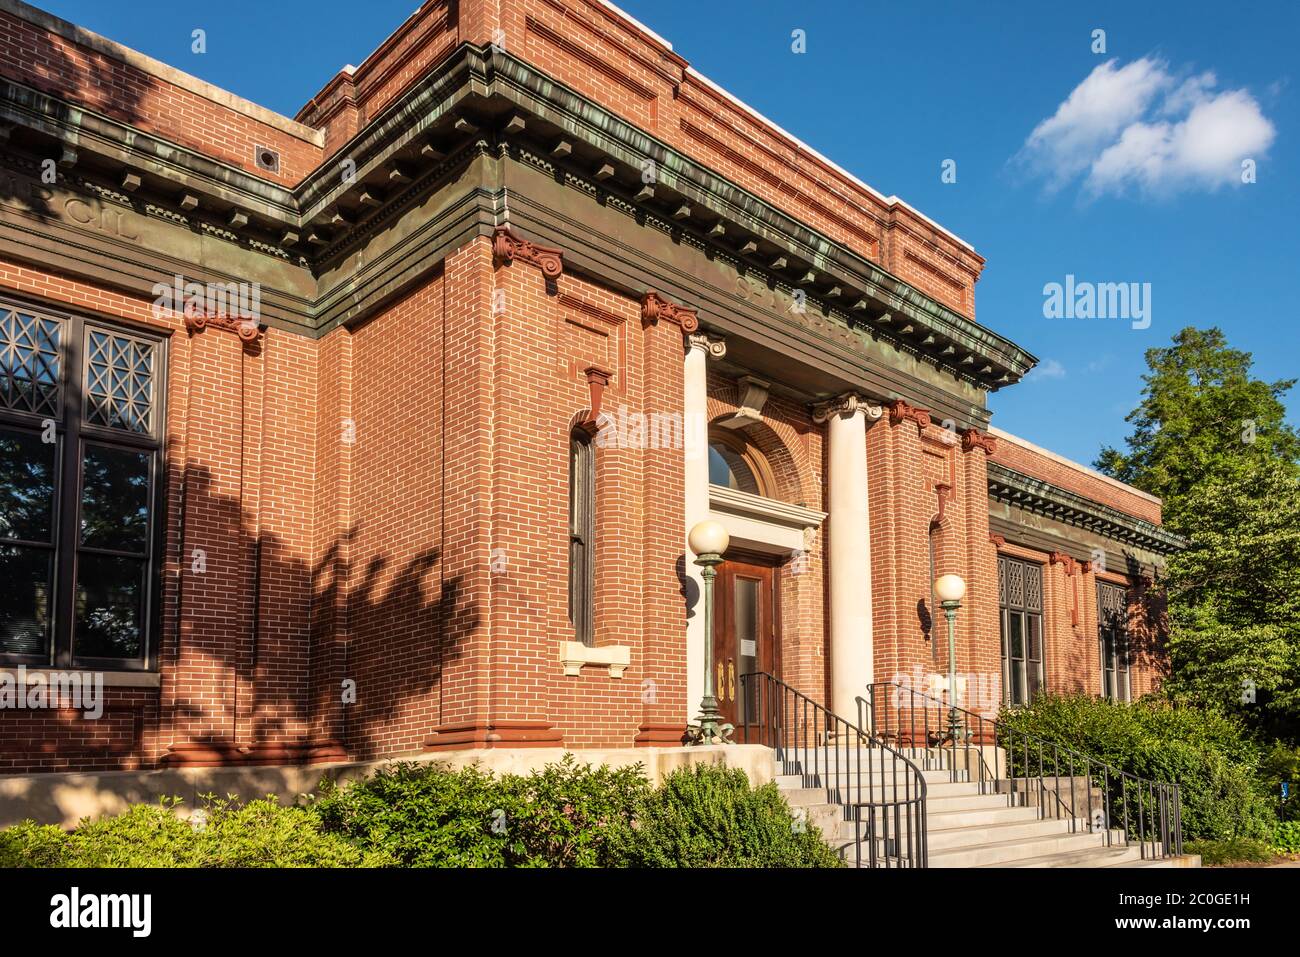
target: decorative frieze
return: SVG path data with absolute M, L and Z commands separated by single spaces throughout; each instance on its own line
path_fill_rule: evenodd
M 680 326 L 684 333 L 694 333 L 700 328 L 696 310 L 672 302 L 653 290 L 647 290 L 642 299 L 642 322 L 644 326 L 657 324 L 660 319 L 672 322 Z
M 563 273 L 563 253 L 560 249 L 542 246 L 517 236 L 508 226 L 503 225 L 496 227 L 492 237 L 492 246 L 494 258 L 498 265 L 518 260 L 539 267 L 546 278 L 555 279 Z

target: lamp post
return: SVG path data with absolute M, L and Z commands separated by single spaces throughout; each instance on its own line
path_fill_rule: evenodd
M 703 587 L 704 623 L 704 691 L 697 723 L 687 731 L 690 744 L 699 745 L 728 742 L 735 726 L 724 722 L 715 693 L 712 662 L 713 654 L 713 589 L 717 565 L 723 561 L 723 556 L 729 545 L 729 535 L 724 526 L 714 520 L 706 520 L 696 524 L 688 534 L 688 546 L 696 555 L 695 563 L 700 566 Z
M 961 723 L 956 704 L 956 690 L 955 645 L 954 630 L 957 613 L 966 590 L 966 584 L 960 576 L 953 574 L 945 574 L 935 579 L 934 590 L 947 619 L 949 660 L 949 736 L 955 749 L 961 732 Z

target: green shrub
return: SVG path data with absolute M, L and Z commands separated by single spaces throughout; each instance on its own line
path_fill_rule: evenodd
M 1279 821 L 1275 829 L 1272 844 L 1273 849 L 1284 854 L 1300 853 L 1300 821 L 1291 820 L 1287 821 Z
M 1218 866 L 1237 863 L 1267 863 L 1273 860 L 1274 855 L 1266 842 L 1249 838 L 1237 837 L 1223 840 L 1196 840 L 1187 842 L 1184 847 L 1186 853 L 1200 855 L 1205 866 Z
M 379 850 L 410 867 L 593 867 L 605 863 L 605 846 L 612 829 L 627 822 L 648 785 L 640 765 L 615 770 L 605 766 L 588 767 L 567 754 L 562 762 L 525 776 L 507 775 L 497 778 L 473 766 L 453 771 L 442 765 L 402 763 L 377 771 L 372 777 L 340 788 L 325 787 L 313 808 L 327 832 L 343 835 L 362 848 Z
M 622 828 L 610 848 L 609 862 L 620 867 L 839 867 L 841 862 L 823 841 L 817 828 L 797 821 L 774 783 L 752 789 L 744 771 L 713 765 L 698 765 L 672 772 L 658 789 L 642 797 L 633 824 Z
M 1181 798 L 1183 832 L 1186 839 L 1270 838 L 1276 818 L 1259 775 L 1260 750 L 1235 721 L 1216 712 L 1190 708 L 1174 708 L 1152 697 L 1130 705 L 1082 695 L 1064 696 L 1043 695 L 1027 707 L 1004 710 L 1001 718 L 1006 727 L 1066 746 L 1130 774 L 1156 781 L 1178 783 Z M 1110 786 L 1113 822 L 1122 820 L 1124 800 L 1129 803 L 1130 821 L 1136 821 L 1140 799 L 1131 784 L 1126 794 L 1117 776 L 1106 777 L 1094 771 L 1093 782 Z M 1011 748 L 1012 768 L 1024 774 L 1023 749 Z M 1037 751 L 1031 747 L 1029 773 L 1037 773 Z M 1047 768 L 1052 768 L 1050 747 L 1046 752 Z
M 135 868 L 208 867 L 360 867 L 392 864 L 388 857 L 359 849 L 338 836 L 323 834 L 314 815 L 298 807 L 280 807 L 272 797 L 239 805 L 233 798 L 222 800 L 206 797 L 199 816 L 189 822 L 176 814 L 180 799 L 164 799 L 157 805 L 133 805 L 120 815 L 83 821 L 69 834 L 56 827 L 37 825 L 31 821 L 0 831 L 0 867 Z

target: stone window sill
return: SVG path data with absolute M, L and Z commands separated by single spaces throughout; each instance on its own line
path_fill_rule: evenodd
M 84 674 L 101 674 L 104 687 L 141 688 L 160 688 L 160 675 L 156 672 L 125 671 L 117 672 L 107 671 L 97 672 L 92 669 L 80 668 L 59 669 L 28 667 L 24 671 L 28 681 L 35 679 L 45 680 L 51 675 Z M 19 672 L 17 666 L 0 666 L 0 675 L 4 675 L 17 682 Z
M 559 651 L 560 660 L 564 666 L 564 675 L 569 676 L 579 676 L 584 665 L 607 666 L 609 678 L 622 679 L 625 670 L 630 663 L 630 647 L 623 645 L 608 645 L 589 647 L 579 642 L 569 641 L 561 641 Z

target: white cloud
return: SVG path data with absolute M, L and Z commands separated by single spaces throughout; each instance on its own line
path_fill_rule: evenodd
M 1053 191 L 1081 177 L 1088 194 L 1122 193 L 1132 188 L 1151 194 L 1168 194 L 1187 189 L 1216 189 L 1227 184 L 1240 184 L 1243 159 L 1259 160 L 1276 136 L 1275 127 L 1263 114 L 1256 99 L 1246 90 L 1218 91 L 1216 75 L 1210 70 L 1179 80 L 1161 60 L 1143 58 L 1121 67 L 1114 59 L 1097 66 L 1060 105 L 1054 114 L 1034 127 L 1018 158 Z
M 1025 375 L 1022 380 L 1026 382 L 1048 379 L 1062 379 L 1066 377 L 1066 369 L 1059 361 L 1050 358 L 1042 361 Z

